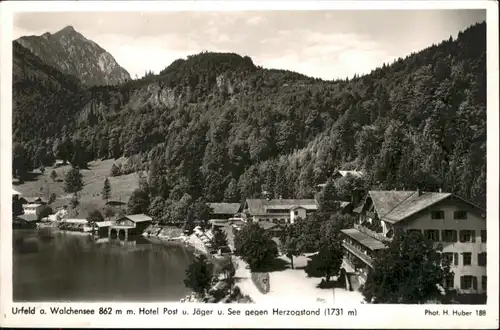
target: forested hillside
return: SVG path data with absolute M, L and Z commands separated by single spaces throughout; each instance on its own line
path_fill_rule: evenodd
M 390 189 L 397 188 L 450 191 L 485 206 L 486 186 L 486 27 L 483 23 L 471 27 L 453 38 L 351 80 L 323 81 L 287 71 L 265 69 L 255 65 L 250 58 L 234 54 L 202 53 L 174 62 L 158 75 L 152 75 L 117 86 L 96 87 L 84 90 L 71 84 L 53 87 L 42 76 L 26 74 L 24 70 L 37 71 L 42 69 L 25 66 L 14 72 L 14 142 L 20 143 L 13 152 L 18 165 L 25 157 L 33 166 L 56 156 L 71 159 L 75 150 L 86 159 L 130 157 L 128 168 L 147 168 L 153 160 L 157 172 L 165 176 L 164 198 L 179 199 L 186 191 L 195 199 L 201 196 L 210 201 L 238 201 L 244 197 L 259 196 L 263 190 L 284 198 L 312 198 L 315 184 L 324 182 L 336 168 L 362 169 L 369 173 L 370 186 Z M 20 47 L 14 56 L 21 64 L 30 54 Z

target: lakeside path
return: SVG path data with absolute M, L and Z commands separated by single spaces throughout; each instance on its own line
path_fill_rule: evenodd
M 303 269 L 307 263 L 307 258 L 304 256 L 294 257 L 294 263 L 295 269 L 288 268 L 281 271 L 270 272 L 270 291 L 266 294 L 262 294 L 253 283 L 250 270 L 246 269 L 247 263 L 237 256 L 233 256 L 237 266 L 235 277 L 236 281 L 235 285 L 239 286 L 243 294 L 249 295 L 255 303 L 275 306 L 282 305 L 300 305 L 322 303 L 331 304 L 356 305 L 360 304 L 363 299 L 362 294 L 356 291 L 348 291 L 342 288 L 330 289 L 321 289 L 316 286 L 320 283 L 320 278 L 312 278 L 308 277 Z M 228 243 L 234 251 L 234 243 L 232 233 L 227 233 Z M 278 257 L 289 264 L 290 260 L 284 256 Z M 225 232 L 232 231 L 229 227 Z

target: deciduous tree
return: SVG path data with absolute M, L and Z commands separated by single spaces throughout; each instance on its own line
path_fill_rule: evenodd
M 68 193 L 73 193 L 75 197 L 77 197 L 77 193 L 82 190 L 83 186 L 83 177 L 78 168 L 71 168 L 67 173 L 65 177 L 64 187 L 64 191 Z
M 210 286 L 212 277 L 212 268 L 207 259 L 205 255 L 201 254 L 191 263 L 186 271 L 186 278 L 184 281 L 184 285 L 194 291 L 198 296 L 202 297 Z
M 368 303 L 385 304 L 422 304 L 432 299 L 439 298 L 440 294 L 437 285 L 442 285 L 446 277 L 451 275 L 449 262 L 442 256 L 442 246 L 438 245 L 424 237 L 421 233 L 397 233 L 386 249 L 381 251 L 379 255 L 374 258 L 373 269 L 369 273 L 363 292 L 363 296 Z
M 134 190 L 130 198 L 129 199 L 127 206 L 127 210 L 128 214 L 134 214 L 147 213 L 149 207 L 150 201 L 149 194 L 145 191 L 139 188 Z
M 249 264 L 251 271 L 258 271 L 264 269 L 273 263 L 278 254 L 278 249 L 275 241 L 271 239 L 264 229 L 256 223 L 250 223 L 245 226 L 236 234 L 234 239 L 235 247 L 235 254 L 239 255 Z

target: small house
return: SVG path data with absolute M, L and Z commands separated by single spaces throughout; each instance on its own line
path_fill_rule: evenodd
M 299 217 L 305 219 L 310 214 L 317 211 L 318 207 L 318 202 L 314 199 L 246 199 L 239 211 L 246 216 L 247 221 L 259 222 L 265 220 L 274 223 L 290 223 Z
M 31 203 L 27 204 L 24 204 L 23 206 L 24 214 L 32 214 L 36 215 L 38 211 L 42 208 L 43 204 L 37 203 Z
M 152 218 L 144 214 L 135 214 L 131 215 L 124 215 L 117 220 L 113 225 L 109 226 L 108 232 L 108 236 L 120 235 L 124 235 L 126 237 L 130 235 L 139 235 L 143 233 L 152 223 Z
M 103 236 L 107 235 L 109 229 L 114 223 L 114 221 L 102 221 L 100 222 L 95 222 L 93 228 L 94 232 L 98 234 L 99 236 Z

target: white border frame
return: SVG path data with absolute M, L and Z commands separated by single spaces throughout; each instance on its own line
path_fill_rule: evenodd
M 499 198 L 498 153 L 499 98 L 498 93 L 499 72 L 498 68 L 498 4 L 494 1 L 296 1 L 291 2 L 277 1 L 70 1 L 7 1 L 0 4 L 1 78 L 0 82 L 1 118 L 1 152 L 2 168 L 0 177 L 1 191 L 0 262 L 1 326 L 46 327 L 117 327 L 126 325 L 133 327 L 182 327 L 187 328 L 209 326 L 213 328 L 242 327 L 308 327 L 331 328 L 335 327 L 356 328 L 380 327 L 391 328 L 498 328 L 498 281 L 498 258 L 498 202 Z M 488 278 L 488 302 L 486 306 L 452 305 L 427 305 L 423 306 L 401 305 L 356 305 L 357 316 L 336 317 L 261 316 L 253 318 L 249 316 L 210 316 L 201 317 L 180 315 L 176 316 L 90 316 L 12 315 L 11 306 L 30 306 L 38 309 L 49 306 L 62 306 L 77 308 L 94 308 L 104 306 L 127 309 L 142 307 L 155 307 L 184 308 L 191 311 L 194 306 L 207 310 L 234 308 L 242 311 L 262 309 L 284 308 L 288 306 L 238 305 L 224 305 L 167 303 L 163 304 L 149 303 L 72 303 L 53 303 L 13 304 L 12 299 L 12 242 L 10 218 L 11 210 L 11 163 L 12 147 L 11 143 L 12 125 L 11 111 L 12 103 L 12 28 L 13 14 L 17 12 L 78 11 L 180 11 L 285 10 L 381 9 L 487 9 L 487 16 L 487 155 L 487 216 L 491 220 L 487 222 L 488 237 Z M 471 311 L 473 316 L 424 316 L 424 309 L 458 311 Z M 476 310 L 486 309 L 487 316 L 475 317 Z M 308 308 L 326 308 L 323 303 Z M 342 307 L 346 311 L 350 306 L 331 306 Z

